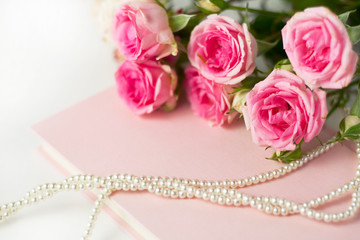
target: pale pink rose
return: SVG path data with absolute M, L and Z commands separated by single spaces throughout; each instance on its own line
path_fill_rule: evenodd
M 209 121 L 210 125 L 221 125 L 227 121 L 231 120 L 232 115 L 226 114 L 230 111 L 231 105 L 231 97 L 227 90 L 225 85 L 219 84 L 200 75 L 197 69 L 193 67 L 188 67 L 185 72 L 186 76 L 185 83 L 185 88 L 191 107 L 195 114 Z
M 257 54 L 257 44 L 255 39 L 248 31 L 246 24 L 241 25 L 237 22 L 229 17 L 214 14 L 209 16 L 193 29 L 188 46 L 188 56 L 191 64 L 199 70 L 200 74 L 209 79 L 222 84 L 237 84 L 252 73 L 256 65 L 254 61 Z
M 121 2 L 123 2 L 126 0 L 94 0 L 93 3 L 92 8 L 92 12 L 94 17 L 95 23 L 99 31 L 102 36 L 104 41 L 111 44 L 115 46 L 115 45 L 112 38 L 112 24 L 114 17 L 115 12 L 118 8 Z
M 154 58 L 159 59 L 171 54 L 176 55 L 177 53 L 177 46 L 172 32 L 169 26 L 168 16 L 165 10 L 154 1 L 146 0 L 148 1 L 128 1 L 121 4 L 115 14 L 113 24 L 113 39 L 120 52 L 126 59 L 131 60 L 144 61 Z
M 166 110 L 169 110 L 167 105 L 173 106 L 176 99 L 174 93 L 177 83 L 177 78 L 175 73 L 169 66 L 160 64 L 160 63 L 153 61 L 148 61 L 140 63 L 129 61 L 125 61 L 119 68 L 115 75 L 119 95 L 123 99 L 130 109 L 139 115 L 152 112 L 160 107 L 165 106 Z
M 290 19 L 282 30 L 283 45 L 286 52 L 295 72 L 299 76 L 305 80 L 307 85 L 312 89 L 320 87 L 332 89 L 339 89 L 348 85 L 352 80 L 356 67 L 358 56 L 352 49 L 352 45 L 345 27 L 338 17 L 328 9 L 324 7 L 305 8 L 304 12 L 298 12 Z
M 264 80 L 255 85 L 246 97 L 247 103 L 246 112 L 246 123 L 250 124 L 253 141 L 260 146 L 269 146 L 277 150 L 285 151 L 286 150 L 295 150 L 297 144 L 303 139 L 308 142 L 320 133 L 327 116 L 326 93 L 318 88 L 312 91 L 306 87 L 304 81 L 294 74 L 288 71 L 280 69 L 276 69 Z

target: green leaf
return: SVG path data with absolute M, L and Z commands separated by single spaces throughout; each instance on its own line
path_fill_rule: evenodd
M 360 135 L 360 123 L 358 124 L 357 124 L 351 127 L 345 131 L 345 134 L 352 135 Z
M 343 119 L 342 120 L 339 125 L 339 129 L 342 134 L 345 130 L 345 118 Z
M 340 142 L 341 143 L 345 140 L 355 141 L 360 139 L 360 127 L 359 118 L 358 118 L 355 116 L 350 115 L 346 117 L 340 122 L 339 129 L 339 131 L 337 135 L 336 140 Z
M 271 158 L 266 158 L 268 159 L 282 162 L 289 163 L 300 158 L 301 158 L 301 146 L 304 141 L 304 139 L 303 139 L 296 145 L 296 149 L 292 151 L 275 151 Z
M 209 9 L 204 8 L 200 5 L 198 4 L 200 3 L 196 3 L 194 4 L 202 13 L 207 14 L 212 14 L 215 12 L 212 11 L 207 10 Z
M 171 16 L 169 19 L 169 23 L 171 28 L 173 32 L 177 32 L 181 30 L 186 27 L 192 17 L 196 16 L 195 15 L 179 14 L 177 15 Z
M 280 39 L 279 39 L 275 41 L 271 43 L 272 42 L 268 42 L 260 40 L 256 40 L 258 47 L 258 51 L 257 56 L 259 56 L 267 52 L 273 48 L 278 44 Z
M 276 152 L 273 154 L 271 158 L 268 158 L 268 159 L 282 162 L 289 163 L 295 160 L 298 160 L 301 156 L 301 147 L 299 146 L 293 151 L 281 151 L 280 153 Z
M 283 67 L 289 65 L 291 66 L 291 64 L 289 60 L 290 59 L 283 59 L 281 60 L 276 63 L 274 68 L 277 69 L 283 69 Z
M 349 11 L 348 11 L 339 15 L 338 16 L 340 20 L 341 20 L 343 24 L 347 24 L 346 23 L 348 19 L 350 14 L 355 12 L 358 10 L 354 9 Z
M 354 45 L 357 44 L 360 40 L 360 25 L 356 26 L 352 26 L 346 25 L 345 26 L 349 35 L 350 39 Z
M 161 2 L 159 0 L 155 0 L 156 3 L 160 6 L 166 10 L 166 6 Z
M 356 99 L 351 108 L 350 113 L 351 115 L 355 116 L 360 117 L 360 93 L 359 95 L 360 90 L 358 90 L 358 95 L 357 93 Z
M 228 8 L 229 4 L 223 0 L 210 0 L 211 3 L 223 10 L 224 9 Z
M 256 84 L 264 79 L 265 78 L 259 77 L 254 77 L 250 76 L 241 81 L 241 86 L 239 87 L 234 88 L 234 91 L 230 94 L 234 94 L 242 90 L 248 89 L 252 89 Z
M 249 31 L 251 27 L 249 23 L 248 12 L 248 8 L 249 4 L 250 3 L 246 2 L 246 6 L 245 13 L 243 21 L 248 27 L 248 29 Z

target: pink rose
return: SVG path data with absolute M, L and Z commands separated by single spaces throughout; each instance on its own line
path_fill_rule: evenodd
M 327 116 L 326 93 L 320 89 L 316 89 L 312 92 L 310 89 L 306 88 L 304 81 L 294 74 L 288 71 L 280 69 L 276 69 L 264 80 L 255 85 L 246 97 L 247 103 L 247 113 L 245 115 L 247 122 L 250 126 L 253 140 L 256 144 L 263 146 L 269 146 L 277 150 L 285 151 L 286 150 L 295 150 L 297 144 L 304 138 L 304 142 L 308 142 L 320 133 Z
M 115 75 L 118 88 L 118 93 L 132 111 L 139 115 L 152 112 L 157 109 L 163 106 L 167 109 L 167 102 L 173 105 L 176 98 L 174 92 L 177 82 L 177 78 L 175 73 L 168 65 L 162 65 L 158 62 L 150 61 L 139 63 L 129 61 L 125 61 L 119 68 Z
M 246 24 L 241 25 L 237 22 L 229 17 L 214 14 L 209 16 L 197 26 L 193 29 L 188 46 L 188 56 L 191 64 L 199 70 L 200 74 L 209 79 L 222 84 L 237 84 L 252 73 L 256 65 L 254 61 L 257 54 L 257 45 L 255 39 L 248 31 Z
M 231 104 L 231 96 L 227 92 L 224 86 L 207 79 L 199 74 L 198 70 L 192 67 L 188 67 L 185 72 L 186 76 L 185 83 L 185 87 L 187 95 L 191 105 L 192 110 L 199 116 L 208 120 L 211 125 L 222 125 L 226 121 L 230 120 L 231 115 L 227 114 L 230 110 Z
M 305 80 L 307 85 L 312 89 L 320 87 L 334 89 L 339 89 L 348 85 L 351 81 L 355 72 L 358 56 L 352 49 L 352 45 L 345 27 L 338 17 L 328 9 L 324 7 L 305 8 L 304 12 L 298 12 L 290 19 L 282 30 L 283 45 L 286 52 L 295 72 L 299 76 Z
M 148 1 L 128 1 L 120 5 L 120 6 L 115 15 L 113 25 L 113 35 L 114 41 L 120 52 L 126 59 L 131 60 L 144 61 L 156 57 L 157 60 L 171 54 L 176 55 L 177 53 L 177 48 L 172 31 L 169 26 L 168 17 L 166 11 L 154 1 L 146 0 Z

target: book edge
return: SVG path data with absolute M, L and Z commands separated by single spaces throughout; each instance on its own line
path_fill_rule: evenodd
M 139 222 L 117 203 L 110 199 L 105 199 L 104 204 L 104 209 L 108 215 L 109 215 L 122 227 L 135 238 L 141 240 L 147 239 L 152 240 L 158 240 L 158 238 L 152 233 L 143 225 Z M 47 159 L 58 169 L 65 175 L 73 175 L 84 174 L 72 164 L 62 155 L 54 148 L 50 145 L 45 142 L 37 148 L 43 156 Z M 94 189 L 96 190 L 87 191 L 86 195 L 92 200 L 96 200 L 98 195 L 101 191 Z

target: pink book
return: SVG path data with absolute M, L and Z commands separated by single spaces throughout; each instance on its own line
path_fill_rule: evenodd
M 63 170 L 66 175 L 84 173 L 105 176 L 116 173 L 129 173 L 137 175 L 178 177 L 212 180 L 238 179 L 277 168 L 282 164 L 264 158 L 272 155 L 271 151 L 252 144 L 251 136 L 241 120 L 229 126 L 212 128 L 202 119 L 195 116 L 186 102 L 181 102 L 176 110 L 170 113 L 156 112 L 148 116 L 140 117 L 131 113 L 118 97 L 114 86 L 34 126 L 34 130 L 45 141 L 42 150 L 56 166 Z M 349 221 L 337 224 L 330 224 L 308 219 L 301 216 L 276 217 L 264 214 L 248 207 L 236 207 L 220 206 L 196 199 L 175 200 L 164 198 L 145 192 L 117 192 L 106 202 L 110 213 L 120 224 L 128 229 L 139 239 L 160 239 L 164 240 L 193 239 L 287 239 L 359 239 L 360 216 L 358 215 Z M 243 189 L 246 193 L 284 197 L 299 202 L 308 201 L 331 191 L 348 181 L 354 177 L 357 161 L 354 151 L 347 147 L 340 145 L 310 162 L 304 167 L 283 178 L 256 186 Z M 326 206 L 325 210 L 332 212 L 345 209 L 351 198 L 350 194 Z M 326 140 L 332 136 L 333 131 L 325 128 L 322 138 Z M 308 148 L 316 146 L 318 142 L 312 142 Z

